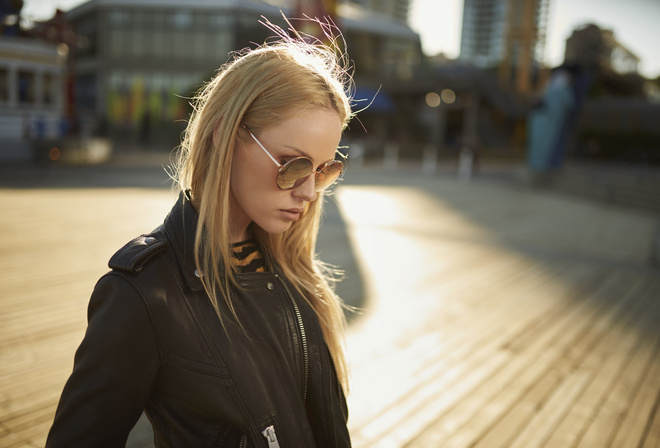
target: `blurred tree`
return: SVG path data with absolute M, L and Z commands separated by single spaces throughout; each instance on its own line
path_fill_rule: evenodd
M 0 0 L 0 35 L 16 36 L 20 34 L 20 25 L 21 21 L 20 18 L 21 11 L 24 4 L 23 0 Z

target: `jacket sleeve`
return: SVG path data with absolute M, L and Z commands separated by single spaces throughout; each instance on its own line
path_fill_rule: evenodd
M 141 415 L 151 391 L 159 366 L 159 354 L 157 342 L 147 307 L 141 294 L 131 282 L 120 274 L 110 273 L 103 277 L 97 284 L 91 297 L 88 312 L 88 327 L 83 340 L 75 355 L 73 371 L 64 388 L 46 444 L 47 448 L 64 447 L 110 447 L 125 446 L 129 433 Z

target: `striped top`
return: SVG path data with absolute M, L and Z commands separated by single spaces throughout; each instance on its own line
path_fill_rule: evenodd
M 249 239 L 242 242 L 236 243 L 232 245 L 232 263 L 238 268 L 238 272 L 242 273 L 259 272 L 265 272 L 266 268 L 265 261 L 254 239 Z

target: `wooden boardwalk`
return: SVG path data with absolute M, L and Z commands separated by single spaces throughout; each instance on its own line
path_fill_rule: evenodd
M 579 447 L 660 447 L 660 271 L 648 263 L 660 223 L 658 215 L 520 188 L 508 183 L 479 180 L 465 185 L 447 176 L 427 178 L 412 174 L 365 170 L 349 175 L 330 206 L 320 241 L 322 258 L 347 268 L 348 276 L 339 293 L 363 311 L 352 319 L 347 340 L 353 369 L 350 425 L 355 447 L 478 447 L 482 448 Z M 1 172 L 5 186 L 0 189 L 0 370 L 0 447 L 42 447 L 64 382 L 70 372 L 74 352 L 84 333 L 88 298 L 110 255 L 127 240 L 160 224 L 175 197 L 164 185 L 165 177 L 154 167 L 111 166 L 102 168 L 63 168 L 50 171 Z M 141 419 L 128 444 L 132 448 L 152 446 L 147 422 Z

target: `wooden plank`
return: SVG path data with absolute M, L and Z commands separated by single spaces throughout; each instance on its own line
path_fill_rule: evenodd
M 591 418 L 602 402 L 604 397 L 609 391 L 615 379 L 634 346 L 627 350 L 615 350 L 616 346 L 621 347 L 621 341 L 615 338 L 623 331 L 623 338 L 633 343 L 633 338 L 639 338 L 634 329 L 623 329 L 616 333 L 616 327 L 609 331 L 608 339 L 616 339 L 610 344 L 601 344 L 602 348 L 589 354 L 582 363 L 582 368 L 596 371 L 597 375 L 567 415 L 548 440 L 547 446 L 572 446 L 578 442 L 586 429 Z M 658 310 L 657 306 L 648 308 L 648 299 L 642 309 L 649 317 L 649 322 L 657 319 Z
M 444 397 L 442 401 L 447 407 L 460 398 L 458 391 L 466 391 L 470 382 L 466 377 L 472 372 L 475 377 L 486 375 L 490 372 L 486 365 L 491 365 L 491 358 L 493 369 L 502 363 L 497 361 L 498 347 L 517 337 L 528 326 L 528 319 L 545 315 L 555 303 L 540 304 L 532 310 L 520 305 L 529 297 L 529 290 L 523 289 L 510 296 L 518 299 L 511 302 L 510 306 L 484 313 L 484 319 L 470 319 L 470 323 L 458 322 L 454 335 L 460 335 L 461 325 L 466 338 L 455 337 L 451 340 L 460 345 L 452 345 L 438 338 L 431 338 L 438 343 L 439 350 L 427 349 L 423 355 L 432 361 L 423 365 L 416 371 L 407 371 L 403 376 L 409 381 L 399 381 L 395 378 L 388 378 L 388 382 L 394 382 L 401 385 L 400 390 L 392 394 L 391 404 L 387 413 L 381 415 L 370 413 L 366 415 L 368 423 L 365 428 L 357 426 L 353 432 L 362 432 L 369 435 L 366 439 L 374 443 L 376 438 L 393 438 L 387 432 L 392 430 L 397 420 L 415 420 L 415 427 L 440 410 L 437 399 L 432 405 L 436 411 L 421 406 L 420 402 L 433 402 L 436 393 L 441 395 L 443 388 L 456 392 L 454 398 Z M 404 365 L 409 365 L 405 351 L 399 348 L 397 358 L 390 361 Z M 377 363 L 377 370 L 391 372 L 388 367 Z M 388 409 L 381 406 L 375 406 L 378 410 Z M 528 287 L 536 290 L 536 285 L 532 284 Z M 455 387 L 455 382 L 466 382 Z M 419 416 L 423 409 L 426 417 Z M 535 277 L 530 275 L 528 280 Z M 497 287 L 497 283 L 490 285 Z
M 514 438 L 508 448 L 539 448 L 544 446 L 548 436 L 551 435 L 558 424 L 573 405 L 575 400 L 581 395 L 586 387 L 593 378 L 592 372 L 576 370 L 563 377 L 557 386 L 552 392 L 547 402 L 541 404 L 542 409 L 536 412 L 533 418 Z
M 660 446 L 660 395 L 655 396 L 655 402 L 649 416 L 648 422 L 645 429 L 643 445 L 640 445 L 640 448 L 656 448 Z
M 369 198 L 392 205 L 375 218 L 347 216 L 347 225 L 354 227 L 353 247 L 364 271 L 365 291 L 372 299 L 363 319 L 356 320 L 349 336 L 349 351 L 359 356 L 353 366 L 359 387 L 350 399 L 354 447 L 411 446 L 466 448 L 507 421 L 515 429 L 487 448 L 518 446 L 568 447 L 583 431 L 605 398 L 613 401 L 619 417 L 608 439 L 615 445 L 631 434 L 647 448 L 660 445 L 660 424 L 658 368 L 653 362 L 659 349 L 633 349 L 639 334 L 617 338 L 612 329 L 633 327 L 642 311 L 658 321 L 657 314 L 647 302 L 636 315 L 624 293 L 635 281 L 646 284 L 657 298 L 658 282 L 643 272 L 649 232 L 656 223 L 644 217 L 586 203 L 479 184 L 464 185 L 433 179 L 422 187 L 367 187 Z M 73 352 L 84 332 L 87 300 L 110 255 L 128 239 L 159 224 L 172 203 L 173 196 L 164 190 L 68 190 L 0 191 L 0 200 L 12 216 L 0 218 L 0 268 L 6 275 L 0 283 L 0 446 L 43 446 L 61 388 L 72 365 Z M 141 448 L 153 445 L 147 422 L 141 420 L 128 447 Z M 615 397 L 606 393 L 630 359 L 631 365 Z M 555 438 L 563 429 L 574 429 L 573 437 Z M 353 205 L 364 208 L 364 195 L 358 195 Z M 508 416 L 524 410 L 517 424 Z M 384 241 L 389 252 L 383 257 Z
M 497 352 L 502 353 L 500 347 L 505 347 L 510 345 L 510 340 L 505 343 L 496 339 L 495 338 L 495 343 L 491 352 L 487 353 L 488 356 L 496 357 Z M 413 446 L 433 446 L 437 441 L 431 442 L 425 438 L 420 439 L 422 440 L 416 440 Z M 499 330 L 500 331 L 512 325 L 508 322 L 515 322 L 518 320 L 515 315 L 509 315 L 510 319 L 501 323 Z M 484 379 L 487 379 L 486 383 L 490 383 L 493 379 L 493 377 L 497 377 L 501 373 L 497 371 L 487 371 Z M 428 430 L 432 438 L 437 438 L 438 434 L 435 427 Z M 512 358 L 505 363 L 507 369 L 516 363 L 516 358 Z M 544 313 L 552 317 L 552 313 L 547 314 L 547 310 L 540 308 L 541 313 Z M 515 340 L 522 336 L 528 336 L 523 334 L 518 334 L 512 339 Z M 530 312 L 528 307 L 522 307 L 528 315 Z M 461 402 L 465 401 L 467 397 L 461 397 Z M 454 412 L 452 411 L 449 415 L 450 420 Z M 473 368 L 479 368 L 478 362 Z M 422 418 L 423 421 L 428 421 L 428 418 Z M 503 353 L 513 353 L 507 350 Z M 446 417 L 448 416 L 444 416 L 443 423 Z M 529 337 L 530 340 L 535 338 Z M 455 400 L 457 404 L 459 400 Z M 434 407 L 438 407 L 437 403 Z
M 108 269 L 106 263 L 112 253 L 135 234 L 147 231 L 160 223 L 173 202 L 173 195 L 166 191 L 126 190 L 72 190 L 20 190 L 0 191 L 0 199 L 4 209 L 11 211 L 0 219 L 0 247 L 3 255 L 0 260 L 3 277 L 0 288 L 0 446 L 43 446 L 64 383 L 71 371 L 74 351 L 84 335 L 87 303 L 96 280 Z
M 606 305 L 602 301 L 603 291 L 611 291 L 615 294 L 626 289 L 627 285 L 619 281 L 618 275 L 608 277 L 599 290 L 592 291 L 585 301 L 584 309 L 576 309 L 569 324 L 561 329 L 561 333 L 548 340 L 542 347 L 529 352 L 530 361 L 526 370 L 520 373 L 514 387 L 507 388 L 473 418 L 471 422 L 445 443 L 446 447 L 456 447 L 471 443 L 475 447 L 507 447 L 533 416 L 538 405 L 544 401 L 561 381 L 561 364 L 565 369 L 574 364 L 598 342 L 610 324 L 622 313 L 627 313 L 631 310 L 625 300 Z M 595 307 L 599 302 L 602 308 Z M 633 299 L 628 295 L 628 301 Z
M 3 427 L 13 434 L 23 434 L 23 436 L 29 438 L 40 435 L 40 426 L 46 424 L 50 426 L 53 420 L 55 413 L 55 408 L 52 402 L 41 402 L 33 405 L 31 410 L 21 415 L 7 418 L 3 418 Z
M 627 328 L 630 322 L 617 321 L 596 346 L 582 357 L 568 377 L 562 379 L 558 389 L 554 391 L 548 403 L 544 403 L 535 414 L 533 419 L 516 437 L 512 447 L 573 446 L 579 439 L 579 435 L 584 429 L 585 421 L 570 415 L 572 410 L 581 406 L 580 400 L 594 393 L 590 386 L 598 385 L 601 393 L 609 388 L 618 374 L 626 365 L 628 361 L 638 355 L 639 335 Z M 580 421 L 583 425 L 574 430 L 558 427 L 562 421 L 577 425 Z M 639 300 L 639 310 L 643 312 L 647 311 L 646 302 Z M 562 436 L 561 442 L 551 438 L 558 434 Z M 579 382 L 579 388 L 575 390 L 573 381 Z M 635 314 L 631 314 L 630 319 L 636 319 Z M 570 392 L 564 392 L 565 387 Z
M 489 384 L 504 371 L 517 363 L 517 355 L 512 351 L 507 349 L 511 342 L 523 338 L 534 339 L 531 334 L 536 328 L 540 327 L 544 317 L 557 313 L 556 309 L 541 307 L 542 301 L 534 301 L 538 305 L 533 308 L 539 317 L 532 319 L 533 315 L 528 308 L 524 306 L 519 308 L 525 310 L 525 316 L 527 320 L 518 318 L 515 314 L 509 314 L 509 319 L 501 322 L 497 330 L 502 337 L 495 337 L 483 342 L 473 348 L 476 353 L 480 352 L 478 347 L 485 348 L 484 356 L 496 359 L 502 355 L 506 355 L 506 363 L 496 370 L 487 368 L 488 363 L 478 359 L 474 364 L 470 363 L 468 369 L 484 370 L 477 375 L 470 375 L 460 381 L 471 387 L 462 387 L 456 388 L 464 393 L 460 395 L 453 389 L 437 400 L 429 407 L 436 412 L 429 412 L 425 409 L 417 414 L 424 414 L 418 418 L 420 422 L 425 422 L 424 426 L 416 424 L 419 429 L 415 435 L 430 426 L 434 426 L 430 431 L 437 436 L 434 420 L 438 419 L 441 412 L 443 416 L 443 422 L 449 419 L 456 423 L 454 407 L 459 407 L 470 400 L 470 396 L 474 394 L 473 389 L 479 389 L 485 384 Z M 507 334 L 507 329 L 515 329 L 515 324 L 511 323 L 521 323 L 520 329 Z M 425 446 L 432 446 L 434 442 L 429 445 L 424 441 L 420 442 L 416 440 L 414 445 Z M 481 377 L 481 381 L 476 382 L 471 377 Z M 453 394 L 454 400 L 449 399 Z M 461 363 L 461 359 L 454 361 Z
M 503 391 L 525 387 L 525 373 L 534 365 L 541 365 L 543 360 L 524 355 L 528 352 L 533 353 L 544 352 L 549 364 L 554 361 L 546 347 L 554 340 L 556 348 L 562 345 L 558 338 L 564 337 L 566 346 L 572 342 L 571 334 L 585 324 L 578 307 L 571 307 L 560 313 L 544 313 L 546 319 L 529 328 L 527 332 L 519 335 L 501 348 L 515 354 L 503 369 L 493 374 L 471 394 L 463 399 L 452 411 L 444 415 L 419 435 L 410 446 L 464 446 L 466 437 L 474 438 L 491 424 L 489 418 L 477 419 L 477 415 L 487 409 L 492 409 L 493 401 L 502 399 L 500 395 Z M 600 284 L 602 277 L 594 274 L 592 270 L 586 270 L 576 266 L 570 270 L 578 274 L 583 286 Z M 597 303 L 585 300 L 582 306 L 586 310 Z M 562 299 L 569 303 L 576 298 L 569 295 Z M 528 340 L 524 345 L 514 343 L 522 339 Z M 490 416 L 498 414 L 493 412 Z M 556 298 L 561 301 L 561 297 Z M 598 309 L 594 307 L 594 312 Z
M 391 382 L 395 381 L 401 386 L 395 391 L 389 390 L 387 394 L 378 393 L 374 390 L 368 394 L 374 398 L 368 402 L 370 407 L 382 413 L 392 406 L 396 406 L 422 383 L 426 381 L 440 380 L 439 376 L 447 367 L 448 360 L 455 362 L 475 354 L 477 347 L 486 342 L 496 344 L 516 331 L 518 325 L 524 325 L 524 316 L 543 315 L 544 307 L 537 307 L 532 314 L 518 303 L 527 297 L 524 290 L 515 295 L 511 295 L 513 301 L 507 306 L 502 306 L 490 312 L 484 312 L 487 321 L 472 319 L 466 322 L 461 319 L 455 319 L 448 327 L 431 319 L 432 323 L 426 324 L 422 320 L 415 328 L 415 332 L 410 335 L 405 335 L 402 340 L 384 341 L 383 346 L 389 347 L 389 351 L 377 356 L 366 354 L 367 362 L 363 362 L 355 368 L 361 369 L 369 366 L 383 372 L 387 372 Z M 357 432 L 364 424 L 378 420 L 378 415 L 360 406 L 358 410 L 358 422 L 352 422 L 352 429 Z M 369 379 L 361 386 L 370 389 L 378 387 L 379 383 Z M 503 283 L 510 281 L 509 276 L 498 270 L 496 277 L 502 279 Z M 396 377 L 391 377 L 391 372 L 401 372 L 401 365 L 408 368 Z M 389 356 L 394 347 L 398 354 L 396 358 Z M 508 268 L 520 272 L 520 266 L 513 265 Z M 503 325 L 512 320 L 518 324 L 512 325 Z M 528 280 L 534 279 L 535 275 L 529 275 Z M 421 340 L 420 345 L 420 334 L 427 334 Z M 497 287 L 497 281 L 490 285 Z M 440 362 L 437 368 L 432 367 Z M 505 327 L 508 331 L 501 331 Z M 367 422 L 361 425 L 360 421 Z
M 655 348 L 654 353 L 651 357 L 650 367 L 647 371 L 645 377 L 641 379 L 637 394 L 634 399 L 626 410 L 624 418 L 619 427 L 616 435 L 611 445 L 611 448 L 636 448 L 641 446 L 644 441 L 649 423 L 653 421 L 654 410 L 657 400 L 660 395 L 660 336 L 655 342 Z
M 24 428 L 17 432 L 10 432 L 8 436 L 0 438 L 0 448 L 13 448 L 36 447 L 45 445 L 45 437 L 53 421 L 49 419 L 48 421 L 41 422 Z
M 579 441 L 578 448 L 588 448 L 596 446 L 610 446 L 620 426 L 622 419 L 628 408 L 632 403 L 637 389 L 640 382 L 640 378 L 648 368 L 649 363 L 653 361 L 653 356 L 655 352 L 655 339 L 650 343 L 645 339 L 638 340 L 638 344 L 631 353 L 621 372 L 610 386 L 606 395 L 596 408 L 596 412 L 586 431 Z M 657 311 L 658 307 L 657 296 L 651 298 L 649 294 L 647 302 L 648 306 L 643 310 L 645 319 L 641 323 L 640 327 L 657 325 L 658 320 Z M 634 329 L 628 333 L 637 335 Z

